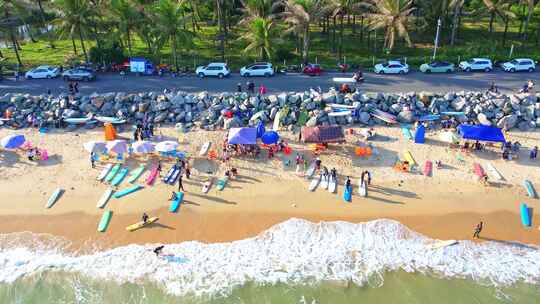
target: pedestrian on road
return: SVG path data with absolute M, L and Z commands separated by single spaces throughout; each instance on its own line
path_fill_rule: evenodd
M 255 86 L 254 82 L 248 81 L 247 84 L 249 93 L 251 94 L 255 94 Z
M 241 83 L 237 83 L 237 92 L 240 92 L 238 93 L 242 92 L 242 87 Z
M 14 73 L 15 79 L 15 81 L 18 81 L 19 79 L 19 72 L 17 69 Z
M 473 235 L 473 238 L 480 238 L 480 234 L 483 228 L 483 223 L 481 220 L 477 225 L 475 229 L 475 231 Z
M 262 84 L 261 84 L 259 88 L 259 93 L 262 97 L 263 96 L 265 95 L 267 91 L 266 87 Z
M 182 175 L 179 176 L 178 185 L 178 191 L 183 190 L 181 191 L 185 191 L 183 187 L 182 179 Z

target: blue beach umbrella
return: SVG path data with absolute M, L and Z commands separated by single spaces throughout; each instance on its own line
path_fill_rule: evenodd
M 261 137 L 261 141 L 265 144 L 274 144 L 278 142 L 279 138 L 279 134 L 275 131 L 267 131 L 269 132 L 265 132 Z
M 265 133 L 265 128 L 263 122 L 260 121 L 257 126 L 256 131 L 257 129 L 257 138 L 261 138 Z
M 23 145 L 26 140 L 25 139 L 24 135 L 9 135 L 5 137 L 0 141 L 0 145 L 5 148 L 8 149 L 14 149 L 19 147 Z

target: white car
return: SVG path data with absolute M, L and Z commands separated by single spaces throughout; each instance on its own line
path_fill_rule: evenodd
M 58 77 L 60 73 L 59 69 L 57 68 L 52 67 L 48 66 L 39 66 L 25 73 L 25 78 L 28 79 L 35 79 L 46 78 L 48 79 Z
M 523 71 L 534 72 L 535 70 L 535 63 L 532 59 L 524 58 L 517 58 L 519 59 L 514 59 L 508 62 L 503 63 L 502 66 L 503 70 L 507 72 L 512 72 Z
M 409 66 L 406 64 L 404 64 L 399 61 L 389 61 L 385 63 L 376 64 L 374 67 L 374 72 L 378 74 L 405 74 L 409 72 Z
M 196 75 L 197 75 L 201 78 L 203 78 L 209 76 L 216 76 L 220 78 L 222 78 L 230 75 L 230 71 L 226 63 L 211 63 L 206 66 L 203 66 L 197 67 L 196 71 Z
M 270 77 L 274 75 L 274 72 L 273 67 L 271 63 L 263 62 L 258 62 L 260 63 L 255 63 L 241 68 L 240 73 L 241 76 L 246 77 L 255 76 L 259 76 Z
M 472 59 L 465 61 L 460 62 L 459 64 L 459 68 L 464 71 L 468 72 L 475 71 L 482 71 L 489 72 L 493 70 L 493 65 L 491 60 L 486 58 L 472 58 Z

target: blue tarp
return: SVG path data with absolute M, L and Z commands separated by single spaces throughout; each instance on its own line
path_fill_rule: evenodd
M 262 135 L 261 140 L 264 144 L 274 144 L 278 142 L 279 138 L 279 134 L 275 131 L 270 131 L 266 132 Z
M 417 127 L 415 134 L 414 142 L 418 144 L 424 144 L 425 142 L 425 126 L 421 124 Z
M 265 132 L 265 127 L 263 122 L 261 121 L 260 121 L 257 126 L 257 138 L 261 138 Z
M 228 139 L 228 143 L 231 144 L 256 144 L 257 135 L 257 131 L 256 128 L 232 128 L 229 130 Z
M 458 127 L 458 131 L 462 138 L 472 140 L 484 141 L 497 142 L 502 142 L 502 143 L 506 142 L 503 134 L 501 129 L 495 127 L 479 125 L 461 125 Z

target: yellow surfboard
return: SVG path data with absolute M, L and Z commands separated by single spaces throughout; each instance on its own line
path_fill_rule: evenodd
M 411 151 L 405 151 L 404 153 L 404 157 L 407 162 L 412 166 L 416 166 L 417 164 L 415 160 L 410 152 Z
M 146 223 L 142 221 L 126 227 L 126 230 L 130 231 L 134 231 L 144 227 L 151 224 L 155 222 L 160 218 L 157 217 L 152 217 L 148 219 Z

